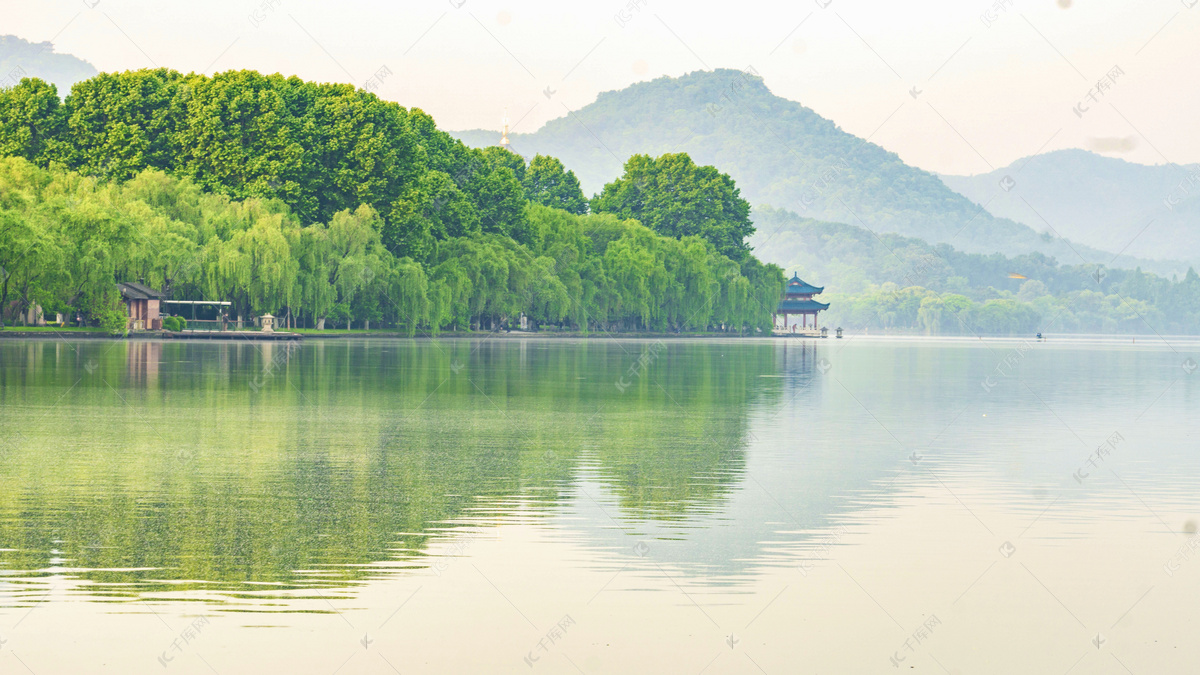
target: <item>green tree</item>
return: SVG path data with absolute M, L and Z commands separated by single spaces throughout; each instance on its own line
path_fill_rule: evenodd
M 581 190 L 579 181 L 574 172 L 565 169 L 561 161 L 556 158 L 538 154 L 533 158 L 524 174 L 523 182 L 526 198 L 532 202 L 560 209 L 575 214 L 587 213 L 588 203 Z
M 750 251 L 745 239 L 755 232 L 749 218 L 750 208 L 729 176 L 710 166 L 697 166 L 686 153 L 664 154 L 655 160 L 647 155 L 634 155 L 625 164 L 623 176 L 605 187 L 591 202 L 591 211 L 598 213 L 613 213 L 623 218 L 635 218 L 661 235 L 679 238 L 691 235 L 699 236 L 710 242 L 723 254 L 737 260 L 744 258 Z

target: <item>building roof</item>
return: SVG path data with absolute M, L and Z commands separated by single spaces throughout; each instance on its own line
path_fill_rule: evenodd
M 813 300 L 785 299 L 778 304 L 777 312 L 814 311 L 826 310 L 829 306 L 829 303 L 823 303 Z
M 802 280 L 798 277 L 798 273 L 795 273 L 792 279 L 786 282 L 784 291 L 786 295 L 810 295 L 822 293 L 824 287 L 816 287 Z
M 153 299 L 160 299 L 164 296 L 161 292 L 137 282 L 124 282 L 116 284 L 123 298 L 132 300 Z

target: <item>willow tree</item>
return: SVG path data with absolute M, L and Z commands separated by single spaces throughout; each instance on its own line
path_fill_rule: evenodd
M 299 226 L 293 218 L 278 213 L 260 213 L 246 229 L 237 232 L 227 240 L 211 240 L 206 250 L 205 291 L 211 297 L 229 297 L 240 315 L 243 311 L 253 316 L 264 312 L 276 312 L 297 300 L 299 264 L 291 252 L 299 239 Z

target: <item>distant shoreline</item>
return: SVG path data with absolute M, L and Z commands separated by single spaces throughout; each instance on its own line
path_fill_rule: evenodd
M 1068 333 L 1046 335 L 1045 340 L 1038 340 L 1034 335 L 927 335 L 916 333 L 858 333 L 846 331 L 843 339 L 834 338 L 833 330 L 827 338 L 783 334 L 773 335 L 742 335 L 719 333 L 683 333 L 615 332 L 595 331 L 587 333 L 542 331 L 536 332 L 508 331 L 481 332 L 442 331 L 436 337 L 426 331 L 410 336 L 406 332 L 392 331 L 330 329 L 323 331 L 302 331 L 301 343 L 308 339 L 324 340 L 363 339 L 426 340 L 434 339 L 569 340 L 722 340 L 745 341 L 782 340 L 801 343 L 810 341 L 842 343 L 854 340 L 887 341 L 935 341 L 953 343 L 1006 342 L 1048 344 L 1076 344 L 1095 342 L 1142 345 L 1186 345 L 1190 347 L 1200 342 L 1200 335 L 1140 335 Z M 177 341 L 212 342 L 207 338 L 180 333 L 166 335 L 148 332 L 125 335 L 110 335 L 98 329 L 32 330 L 25 327 L 7 327 L 0 330 L 0 339 L 59 340 L 79 339 L 96 340 L 153 341 L 168 342 Z M 259 331 L 236 331 L 231 334 L 246 333 L 246 343 L 258 343 Z M 231 335 L 220 342 L 238 342 Z

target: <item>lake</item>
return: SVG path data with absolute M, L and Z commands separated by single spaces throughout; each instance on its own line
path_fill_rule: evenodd
M 0 672 L 7 673 L 630 673 L 1157 673 L 1194 672 L 1200 589 L 1200 478 L 1198 344 L 1184 338 L 1050 341 L 852 338 L 820 340 L 310 339 L 298 344 L 64 339 L 0 339 Z

